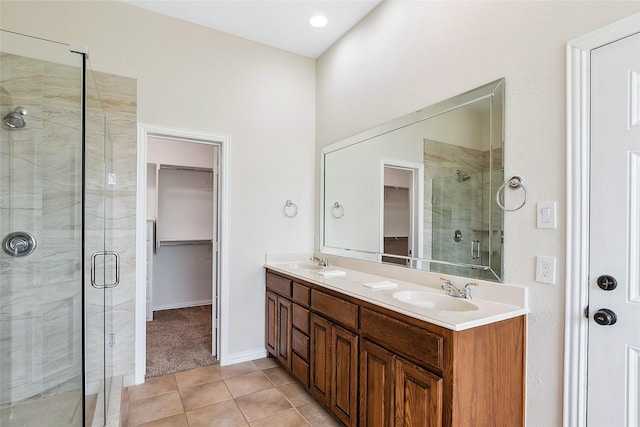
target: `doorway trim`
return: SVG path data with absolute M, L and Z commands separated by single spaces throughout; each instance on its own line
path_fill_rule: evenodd
M 589 266 L 589 198 L 590 128 L 590 94 L 591 50 L 640 32 L 640 12 L 628 17 L 583 36 L 568 42 L 566 46 L 566 87 L 567 121 L 566 129 L 567 155 L 566 187 L 567 197 L 566 275 L 565 290 L 565 327 L 563 425 L 569 427 L 586 426 L 587 399 L 588 318 L 583 313 L 588 304 Z
M 229 196 L 229 161 L 230 137 L 226 135 L 209 133 L 150 124 L 139 122 L 137 140 L 137 178 L 136 201 L 136 278 L 135 301 L 135 355 L 134 378 L 135 385 L 144 383 L 146 370 L 146 276 L 145 254 L 146 240 L 145 234 L 146 224 L 147 154 L 147 142 L 149 137 L 157 137 L 173 139 L 185 139 L 202 143 L 215 144 L 220 147 L 219 154 L 220 169 L 219 174 L 219 219 L 218 248 L 219 254 L 218 275 L 219 279 L 218 288 L 218 357 L 221 363 L 227 358 L 228 338 L 228 307 L 229 283 L 228 276 Z M 215 304 L 215 288 L 213 302 Z
M 410 236 L 412 253 L 409 258 L 421 259 L 423 251 L 423 242 L 424 220 L 423 212 L 424 198 L 424 164 L 407 162 L 403 161 L 382 159 L 381 163 L 380 180 L 380 237 L 380 254 L 384 253 L 384 197 L 385 175 L 385 167 L 404 170 L 411 172 L 412 177 L 410 197 L 410 208 L 411 212 L 410 227 Z

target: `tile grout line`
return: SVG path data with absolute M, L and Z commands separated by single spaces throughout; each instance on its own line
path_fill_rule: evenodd
M 305 416 L 293 402 L 291 398 L 287 397 L 280 388 L 290 384 L 299 385 L 296 380 L 292 377 L 277 363 L 273 366 L 261 367 L 254 363 L 255 371 L 252 370 L 225 378 L 220 375 L 220 380 L 231 397 L 235 405 L 238 409 L 246 425 L 251 426 L 252 424 L 287 411 L 294 409 L 295 413 L 304 421 L 306 426 L 313 427 L 314 424 Z M 237 399 L 260 392 L 256 391 L 242 396 L 234 397 L 226 381 L 256 371 L 260 371 L 266 377 L 273 388 L 277 390 L 280 395 L 290 406 L 290 408 L 263 417 L 250 422 L 238 403 Z M 183 395 L 184 390 L 178 384 L 177 373 L 170 374 L 173 378 L 180 401 L 182 409 L 182 413 L 188 426 L 191 425 L 187 416 L 187 411 L 184 404 Z M 265 372 L 272 369 L 280 369 L 285 373 L 285 378 L 279 378 L 276 374 L 274 379 Z M 306 389 L 302 388 L 302 393 L 309 394 L 311 401 L 300 406 L 314 403 L 315 399 Z M 126 395 L 129 406 L 131 396 L 127 387 L 123 395 Z M 202 384 L 214 383 L 218 381 L 210 381 Z M 280 383 L 283 379 L 288 382 Z M 128 413 L 126 422 L 129 421 Z M 127 427 L 124 423 L 122 427 Z M 151 395 L 149 398 L 155 397 Z M 275 373 L 280 373 L 276 370 Z M 161 419 L 153 421 L 163 420 Z
M 265 372 L 265 374 L 269 380 L 274 386 L 282 395 L 303 420 L 310 426 L 312 426 L 311 422 L 305 417 L 285 394 L 280 390 L 278 385 L 276 385 L 272 379 Z M 280 384 L 282 385 L 291 384 L 295 384 L 299 385 L 292 376 L 292 381 L 288 383 Z M 276 364 L 276 365 L 266 369 L 270 369 L 278 367 L 282 369 L 282 367 Z M 307 393 L 307 391 L 303 389 L 304 392 Z M 313 396 L 310 397 L 313 399 Z M 263 373 L 265 369 L 264 368 Z
M 269 369 L 279 368 L 282 369 L 281 365 L 276 365 L 265 368 L 259 368 L 256 366 L 260 372 L 262 372 L 273 386 L 274 389 L 278 391 L 283 398 L 291 405 L 291 408 L 286 409 L 267 416 L 253 421 L 256 422 L 287 411 L 293 409 L 305 422 L 309 427 L 313 426 L 309 421 L 298 409 L 284 393 L 279 389 L 279 385 L 274 382 L 274 381 L 265 371 Z M 248 421 L 244 415 L 244 414 L 240 408 L 241 413 L 245 419 L 250 427 L 252 423 Z M 295 379 L 293 377 L 291 382 L 280 384 L 283 385 L 295 383 Z M 259 392 L 255 392 L 245 395 L 246 396 L 257 393 Z M 236 398 L 232 398 L 238 407 L 237 402 L 235 402 Z

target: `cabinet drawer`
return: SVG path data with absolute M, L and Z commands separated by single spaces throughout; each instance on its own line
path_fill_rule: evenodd
M 388 348 L 398 353 L 406 355 L 414 359 L 419 360 L 431 367 L 442 370 L 444 357 L 444 337 L 379 313 L 373 311 L 366 308 L 362 308 L 361 315 L 361 326 L 366 335 Z
M 266 284 L 267 288 L 275 292 L 287 297 L 291 297 L 291 290 L 292 282 L 289 280 L 271 273 L 267 273 L 266 280 Z
M 357 305 L 329 295 L 315 290 L 311 290 L 311 307 L 326 316 L 344 325 L 353 329 L 358 329 L 358 307 Z
M 309 359 L 309 337 L 298 330 L 294 328 L 292 334 L 292 348 L 300 357 L 306 361 L 310 360 Z
M 309 310 L 303 308 L 296 304 L 293 304 L 293 326 L 297 328 L 301 331 L 308 335 L 310 332 L 309 324 L 310 324 Z
M 292 295 L 293 293 L 292 299 L 296 302 L 305 306 L 309 306 L 310 300 L 310 291 L 309 287 L 300 284 L 293 281 L 293 290 Z
M 308 388 L 309 386 L 309 364 L 302 359 L 296 354 L 292 354 L 292 372 L 293 376 L 299 380 L 303 384 Z

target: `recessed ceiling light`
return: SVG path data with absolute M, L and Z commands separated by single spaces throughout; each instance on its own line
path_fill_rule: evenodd
M 327 25 L 328 21 L 326 17 L 322 15 L 313 15 L 309 20 L 309 24 L 312 26 L 316 28 L 321 28 Z

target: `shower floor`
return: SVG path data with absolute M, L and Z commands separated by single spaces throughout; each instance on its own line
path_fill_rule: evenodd
M 26 401 L 9 405 L 4 405 L 0 407 L 0 423 L 3 427 L 34 426 L 45 427 L 78 426 L 82 426 L 82 400 L 77 393 L 68 392 L 54 396 L 37 399 L 30 399 Z

